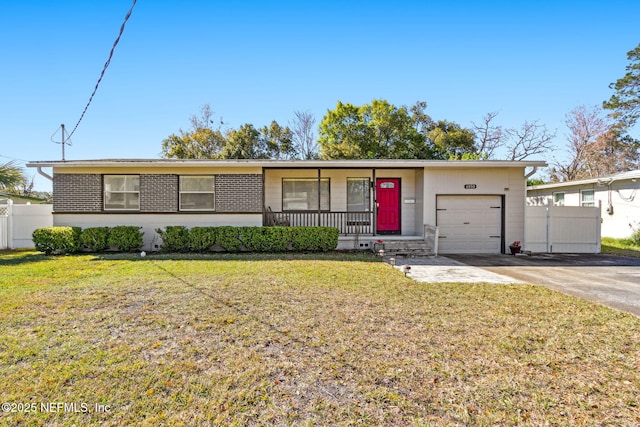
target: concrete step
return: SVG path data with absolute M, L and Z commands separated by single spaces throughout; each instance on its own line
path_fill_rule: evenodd
M 434 254 L 433 249 L 427 242 L 416 240 L 386 240 L 381 244 L 377 243 L 374 248 L 374 252 L 384 248 L 385 256 L 428 256 Z

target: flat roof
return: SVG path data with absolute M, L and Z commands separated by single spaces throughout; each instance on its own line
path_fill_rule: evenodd
M 623 180 L 640 178 L 640 170 L 634 170 L 616 174 L 608 175 L 595 178 L 591 178 L 579 180 L 537 185 L 527 187 L 527 190 L 540 190 L 583 185 L 594 184 L 607 185 L 613 182 Z
M 53 167 L 57 168 L 74 167 L 108 167 L 112 166 L 123 167 L 143 166 L 147 167 L 162 166 L 201 167 L 205 166 L 218 167 L 245 167 L 252 166 L 270 168 L 319 168 L 358 167 L 362 168 L 391 167 L 413 168 L 434 167 L 479 167 L 483 168 L 490 167 L 544 167 L 548 164 L 543 161 L 516 161 L 494 160 L 458 160 L 454 161 L 442 160 L 412 160 L 390 159 L 364 160 L 274 160 L 254 159 L 222 160 L 200 159 L 93 159 L 89 160 L 73 160 L 41 161 L 28 162 L 26 167 Z

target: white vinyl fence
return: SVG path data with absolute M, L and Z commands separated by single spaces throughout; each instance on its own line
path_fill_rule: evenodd
M 0 249 L 33 248 L 32 234 L 35 229 L 43 227 L 49 227 L 53 225 L 52 205 L 48 204 L 14 204 L 10 199 L 7 205 L 0 205 Z
M 534 252 L 561 253 L 601 253 L 601 207 L 540 206 L 526 206 L 525 211 L 525 235 L 524 250 Z

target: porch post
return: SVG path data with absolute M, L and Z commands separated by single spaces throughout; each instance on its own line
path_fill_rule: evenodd
M 318 219 L 317 220 L 317 226 L 321 226 L 321 174 L 321 170 L 319 167 L 317 170 L 317 193 L 318 193 L 317 197 L 318 201 L 317 214 Z
M 265 175 L 266 171 L 264 167 L 262 167 L 262 225 L 265 226 L 267 225 L 265 219 L 266 206 L 265 191 L 265 185 L 266 179 Z
M 372 176 L 373 184 L 372 182 L 373 200 L 373 219 L 372 230 L 374 237 L 377 233 L 377 193 L 376 174 L 376 170 L 374 167 L 372 170 Z

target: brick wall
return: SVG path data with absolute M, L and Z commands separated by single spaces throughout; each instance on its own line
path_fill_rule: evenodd
M 99 174 L 59 174 L 55 173 L 53 178 L 54 212 L 103 212 L 103 197 L 102 188 L 103 176 Z M 238 212 L 257 213 L 262 212 L 262 174 L 223 174 L 215 176 L 215 196 L 216 212 Z M 178 206 L 179 176 L 174 174 L 141 174 L 140 179 L 140 212 L 148 213 L 163 212 L 179 212 Z
M 262 190 L 263 186 L 261 174 L 235 174 L 233 175 L 217 175 L 215 181 L 215 200 L 217 212 L 252 212 L 257 213 L 262 212 Z
M 102 195 L 102 175 L 96 174 L 54 174 L 53 181 L 53 208 L 54 212 L 101 212 L 103 200 Z
M 140 176 L 140 212 L 178 212 L 178 175 L 168 174 L 144 174 Z

